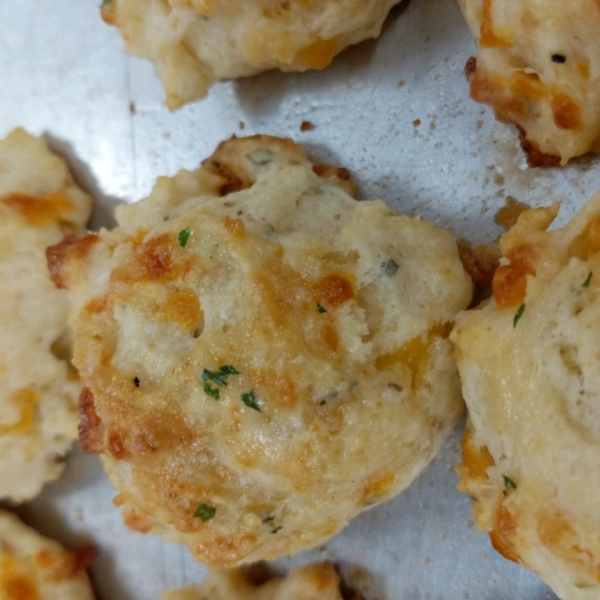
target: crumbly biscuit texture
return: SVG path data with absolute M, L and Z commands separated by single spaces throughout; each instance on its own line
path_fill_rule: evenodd
M 51 152 L 43 139 L 32 136 L 21 130 L 16 130 L 0 143 L 0 313 L 0 497 L 19 502 L 36 496 L 44 483 L 57 478 L 63 470 L 61 459 L 77 436 L 77 398 L 81 388 L 63 357 L 70 352 L 67 328 L 67 292 L 56 288 L 50 279 L 46 263 L 45 251 L 47 247 L 60 241 L 66 233 L 82 233 L 90 213 L 91 201 L 73 182 L 64 160 Z
M 16 516 L 9 512 L 0 509 L 0 600 L 93 600 L 93 595 L 85 568 L 93 558 L 93 548 L 84 548 L 68 551 L 55 541 L 42 536 L 22 523 Z
M 458 0 L 479 47 L 476 62 L 470 61 L 467 68 L 470 81 L 471 95 L 475 100 L 491 105 L 499 119 L 517 124 L 522 129 L 522 142 L 531 166 L 549 166 L 564 165 L 572 158 L 591 151 L 598 152 L 600 147 L 600 4 L 594 0 L 577 0 L 566 2 L 555 0 L 540 2 L 533 0 Z
M 399 215 L 380 201 L 356 203 L 347 192 L 354 191 L 346 170 L 310 163 L 291 140 L 257 136 L 224 142 L 199 170 L 159 179 L 149 199 L 117 209 L 118 229 L 56 246 L 53 273 L 71 290 L 76 364 L 83 378 L 81 442 L 86 450 L 101 453 L 127 524 L 135 530 L 164 534 L 167 540 L 185 542 L 198 559 L 214 567 L 277 557 L 324 542 L 362 510 L 391 497 L 408 485 L 435 453 L 463 410 L 458 378 L 447 336 L 456 313 L 469 305 L 472 289 L 451 236 L 429 223 Z
M 493 297 L 479 308 L 459 315 L 452 336 L 471 422 L 463 443 L 463 457 L 458 469 L 461 479 L 460 488 L 475 499 L 474 514 L 481 529 L 489 532 L 493 546 L 502 554 L 534 571 L 564 600 L 588 600 L 600 598 L 600 514 L 597 507 L 600 488 L 600 359 L 597 334 L 600 328 L 600 195 L 596 196 L 563 229 L 545 231 L 557 214 L 558 206 L 525 211 L 499 242 L 503 257 L 493 279 Z
M 243 77 L 276 68 L 286 71 L 302 71 L 325 68 L 338 53 L 348 46 L 378 36 L 387 13 L 399 0 L 328 0 L 321 2 L 290 0 L 112 0 L 101 9 L 104 20 L 116 26 L 121 31 L 128 53 L 151 59 L 167 93 L 166 105 L 173 110 L 188 102 L 204 97 L 212 83 L 219 80 Z
M 296 568 L 283 578 L 273 578 L 259 585 L 255 583 L 245 567 L 211 571 L 203 583 L 176 590 L 168 590 L 163 593 L 160 600 L 344 600 L 340 591 L 340 578 L 334 567 L 330 564 L 315 564 Z

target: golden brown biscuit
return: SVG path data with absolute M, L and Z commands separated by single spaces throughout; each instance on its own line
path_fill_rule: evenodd
M 455 313 L 469 305 L 472 289 L 451 236 L 429 223 L 399 215 L 381 202 L 356 202 L 344 190 L 352 190 L 346 169 L 312 165 L 291 140 L 257 136 L 224 142 L 197 172 L 182 171 L 173 178 L 160 178 L 148 200 L 117 209 L 118 229 L 77 240 L 67 240 L 53 249 L 51 264 L 56 280 L 71 289 L 76 364 L 86 385 L 81 401 L 80 441 L 86 450 L 101 453 L 127 524 L 138 531 L 164 534 L 167 540 L 186 543 L 197 559 L 215 567 L 277 557 L 324 542 L 361 511 L 395 495 L 409 484 L 435 453 L 463 411 L 458 378 L 447 338 Z
M 0 600 L 93 600 L 93 595 L 85 568 L 94 558 L 94 551 L 89 547 L 68 551 L 53 540 L 46 538 L 23 524 L 16 516 L 9 512 L 0 509 Z
M 493 297 L 477 309 L 458 315 L 452 336 L 471 422 L 464 439 L 459 488 L 475 498 L 474 515 L 481 530 L 489 532 L 493 546 L 506 557 L 534 571 L 564 600 L 588 600 L 600 598 L 600 519 L 598 499 L 600 487 L 600 361 L 598 338 L 600 327 L 600 195 L 595 196 L 562 230 L 545 231 L 557 214 L 558 206 L 525 211 L 499 242 L 503 256 L 493 281 Z
M 45 482 L 56 479 L 64 468 L 60 460 L 77 436 L 77 399 L 81 389 L 65 358 L 70 351 L 67 328 L 67 292 L 56 289 L 49 277 L 45 255 L 46 246 L 58 243 L 67 232 L 82 234 L 91 211 L 91 199 L 74 184 L 65 161 L 51 152 L 44 141 L 17 129 L 0 143 L 0 344 L 0 497 L 19 502 L 36 496 Z
M 111 0 L 103 3 L 102 14 L 105 21 L 116 26 L 124 39 L 127 52 L 151 60 L 167 92 L 166 104 L 173 111 L 184 104 L 205 97 L 212 82 L 219 80 L 243 77 L 276 68 L 285 71 L 302 71 L 325 68 L 339 52 L 348 46 L 378 36 L 387 13 L 400 0 L 328 0 L 317 2 L 309 0 Z
M 467 71 L 473 99 L 491 105 L 499 119 L 517 124 L 521 130 L 522 145 L 528 156 L 530 166 L 549 166 L 564 165 L 572 158 L 600 148 L 600 74 L 597 69 L 600 62 L 600 4 L 595 0 L 575 0 L 570 2 L 525 0 L 458 0 L 479 47 L 477 58 L 469 61 Z
M 165 591 L 159 600 L 343 600 L 340 588 L 340 578 L 334 567 L 330 564 L 324 563 L 295 568 L 284 578 L 273 578 L 260 585 L 255 583 L 246 568 L 224 569 L 210 572 L 203 584 L 188 586 L 182 589 Z

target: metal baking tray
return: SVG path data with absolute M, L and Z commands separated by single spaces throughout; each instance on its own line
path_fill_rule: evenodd
M 111 212 L 117 202 L 133 202 L 147 195 L 157 175 L 173 175 L 179 168 L 195 168 L 225 137 L 258 133 L 288 136 L 305 145 L 311 158 L 347 167 L 353 174 L 363 198 L 382 198 L 405 214 L 418 215 L 476 243 L 490 242 L 500 235 L 492 217 L 508 195 L 533 205 L 563 202 L 558 224 L 568 219 L 600 186 L 600 164 L 585 157 L 560 170 L 527 169 L 514 128 L 495 121 L 489 108 L 471 102 L 462 67 L 476 48 L 454 0 L 408 0 L 392 11 L 380 38 L 345 50 L 327 70 L 302 74 L 269 73 L 248 79 L 215 85 L 207 99 L 171 114 L 163 106 L 163 92 L 149 63 L 125 55 L 119 34 L 101 22 L 96 0 L 1 0 L 0 11 L 0 137 L 18 125 L 47 137 L 53 148 L 67 157 L 78 180 L 97 200 L 92 226 L 112 225 Z M 370 600 L 549 600 L 556 598 L 534 575 L 498 556 L 470 518 L 470 499 L 455 489 L 461 431 L 456 431 L 432 463 L 409 489 L 389 502 L 362 514 L 325 546 L 276 562 L 279 569 L 316 560 L 337 562 L 348 580 Z M 19 511 L 30 524 L 69 545 L 92 541 L 100 553 L 90 572 L 99 600 L 157 600 L 162 589 L 202 580 L 207 568 L 194 562 L 185 548 L 126 530 L 112 501 L 113 494 L 97 458 L 73 450 L 64 476 Z M 300 132 L 303 119 L 316 125 L 312 131 Z

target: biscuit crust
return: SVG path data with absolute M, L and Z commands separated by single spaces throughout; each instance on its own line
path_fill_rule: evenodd
M 531 0 L 459 0 L 460 7 L 478 44 L 477 58 L 469 61 L 466 71 L 473 100 L 493 106 L 498 119 L 515 124 L 519 127 L 522 145 L 531 167 L 564 165 L 571 159 L 591 151 L 598 152 L 600 147 L 600 75 L 597 70 L 600 59 L 600 5 L 594 0 L 536 2 Z
M 345 192 L 352 189 L 347 171 L 308 162 L 301 147 L 290 140 L 258 136 L 227 141 L 197 170 L 159 179 L 149 199 L 117 209 L 120 228 L 69 244 L 56 254 L 61 279 L 71 292 L 76 364 L 86 386 L 81 398 L 80 442 L 88 452 L 100 452 L 128 526 L 138 531 L 164 534 L 166 540 L 186 543 L 196 558 L 214 567 L 273 558 L 324 542 L 359 512 L 389 498 L 407 486 L 433 456 L 463 411 L 459 383 L 447 335 L 455 314 L 469 304 L 472 288 L 451 236 L 428 223 L 399 215 L 381 202 L 356 202 Z
M 0 599 L 37 600 L 93 600 L 93 595 L 85 568 L 93 560 L 95 552 L 90 546 L 68 551 L 55 541 L 42 536 L 22 523 L 16 516 L 9 512 L 0 509 Z
M 68 233 L 81 234 L 90 215 L 91 199 L 75 185 L 64 160 L 51 152 L 43 140 L 17 129 L 0 143 L 0 320 L 0 497 L 18 502 L 36 497 L 45 482 L 56 479 L 64 469 L 61 459 L 77 436 L 77 400 L 80 390 L 77 378 L 69 364 L 70 344 L 67 328 L 67 292 L 55 288 L 47 270 L 45 252 L 47 247 L 58 242 Z
M 302 71 L 325 68 L 339 52 L 350 45 L 378 36 L 388 11 L 400 0 L 328 0 L 324 2 L 289 0 L 168 0 L 112 0 L 102 8 L 102 19 L 118 28 L 125 42 L 127 52 L 151 60 L 167 94 L 166 104 L 172 110 L 206 95 L 211 84 L 216 81 L 249 76 L 272 69 L 287 71 Z
M 600 195 L 596 196 L 562 230 L 545 231 L 558 212 L 558 205 L 525 211 L 499 242 L 503 257 L 493 280 L 493 297 L 476 309 L 459 315 L 452 335 L 470 421 L 463 445 L 463 457 L 458 469 L 461 479 L 459 488 L 474 498 L 474 515 L 481 530 L 489 532 L 493 547 L 508 559 L 519 562 L 539 575 L 562 599 L 596 599 L 600 591 L 600 526 L 597 503 L 600 480 L 600 405 L 598 398 L 600 368 L 597 335 L 600 324 L 600 301 L 597 278 L 600 274 Z

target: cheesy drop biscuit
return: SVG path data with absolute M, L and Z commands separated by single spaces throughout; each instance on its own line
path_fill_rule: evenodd
M 91 561 L 94 553 L 92 548 L 83 548 L 72 551 L 68 551 L 55 541 L 44 537 L 24 524 L 10 512 L 0 510 L 0 600 L 93 600 L 93 595 L 85 568 Z
M 0 313 L 0 497 L 19 502 L 36 497 L 45 482 L 58 478 L 64 468 L 59 458 L 66 453 L 77 435 L 77 399 L 80 387 L 63 356 L 68 354 L 67 317 L 67 292 L 56 288 L 50 279 L 46 263 L 45 252 L 47 246 L 58 243 L 67 232 L 81 234 L 90 215 L 91 201 L 74 183 L 64 160 L 51 152 L 43 140 L 17 129 L 0 143 Z
M 164 534 L 167 540 L 186 543 L 197 559 L 215 567 L 273 558 L 324 542 L 361 511 L 395 495 L 409 484 L 436 452 L 462 412 L 459 381 L 447 336 L 456 313 L 468 305 L 473 287 L 460 262 L 454 238 L 429 223 L 399 215 L 380 201 L 355 202 L 347 170 L 309 163 L 302 149 L 289 140 L 259 136 L 224 142 L 199 170 L 159 179 L 149 198 L 116 211 L 120 227 L 78 240 L 69 238 L 52 250 L 50 262 L 56 281 L 71 289 L 76 364 L 83 378 L 81 442 L 86 451 L 101 453 L 127 524 L 138 531 Z
M 103 3 L 102 18 L 119 29 L 129 53 L 151 60 L 167 92 L 166 104 L 173 111 L 184 104 L 205 97 L 212 82 L 219 80 L 243 77 L 276 68 L 285 71 L 302 71 L 325 68 L 339 52 L 348 46 L 378 36 L 388 11 L 400 0 L 343 0 L 315 2 L 292 0 L 111 0 Z
M 325 563 L 299 567 L 290 572 L 285 578 L 273 578 L 262 584 L 257 585 L 243 566 L 233 569 L 224 569 L 210 572 L 202 584 L 188 586 L 182 589 L 165 591 L 161 596 L 161 600 L 343 600 L 340 588 L 340 578 L 334 567 L 330 564 Z
M 600 598 L 600 516 L 598 509 L 600 482 L 600 361 L 598 334 L 600 327 L 600 195 L 595 196 L 567 226 L 547 233 L 546 229 L 557 214 L 557 206 L 525 211 L 499 242 L 503 257 L 493 280 L 493 297 L 479 308 L 459 315 L 452 336 L 471 422 L 463 442 L 463 457 L 458 469 L 461 479 L 460 488 L 475 499 L 474 514 L 480 528 L 489 532 L 493 546 L 506 557 L 536 572 L 564 600 L 588 600 Z
M 571 158 L 600 149 L 600 36 L 600 4 L 594 0 L 576 0 L 568 2 L 553 0 L 542 2 L 531 0 L 459 0 L 459 4 L 478 43 L 479 48 L 476 61 L 471 59 L 467 65 L 472 98 L 477 101 L 492 105 L 499 119 L 517 124 L 521 128 L 523 149 L 527 152 L 530 166 L 546 166 L 565 165 Z

